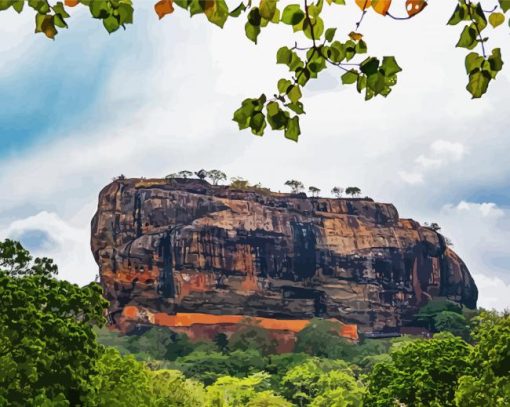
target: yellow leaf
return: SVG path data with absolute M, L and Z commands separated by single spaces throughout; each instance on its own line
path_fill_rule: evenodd
M 365 10 L 369 8 L 371 6 L 372 0 L 355 0 L 356 4 L 361 8 L 359 9 Z
M 386 15 L 390 7 L 392 0 L 372 0 L 372 8 L 378 13 L 384 16 Z
M 174 10 L 173 4 L 173 0 L 160 0 L 160 1 L 156 3 L 154 7 L 159 19 L 161 19 L 165 16 L 172 13 Z
M 364 36 L 360 33 L 352 32 L 349 34 L 349 36 L 352 40 L 357 41 L 361 40 L 363 37 Z
M 497 12 L 493 13 L 491 13 L 489 17 L 489 22 L 492 26 L 494 28 L 504 23 L 505 19 L 505 18 L 504 14 Z
M 406 9 L 409 16 L 411 17 L 419 13 L 427 6 L 427 2 L 424 0 L 407 0 L 406 3 Z

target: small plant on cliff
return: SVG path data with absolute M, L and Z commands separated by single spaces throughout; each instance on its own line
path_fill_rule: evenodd
M 195 171 L 195 175 L 201 180 L 203 180 L 208 176 L 208 172 L 206 170 L 202 169 L 196 172 Z
M 336 198 L 340 198 L 344 192 L 344 188 L 336 186 L 332 188 L 331 192 Z
M 438 231 L 442 229 L 441 228 L 438 224 L 434 222 L 435 223 L 431 223 L 430 226 L 434 231 Z
M 319 193 L 320 193 L 321 189 L 318 188 L 313 186 L 310 186 L 308 189 L 312 197 L 318 197 Z
M 230 187 L 233 189 L 245 189 L 249 188 L 249 181 L 241 177 L 232 177 Z
M 190 171 L 186 170 L 183 170 L 177 173 L 173 173 L 166 176 L 164 177 L 167 179 L 178 178 L 182 178 L 187 179 L 192 177 L 193 175 L 194 174 Z
M 353 197 L 359 197 L 361 193 L 361 189 L 357 187 L 347 187 L 345 191 L 345 192 L 347 195 L 351 195 Z
M 296 194 L 300 192 L 304 189 L 304 184 L 301 182 L 297 180 L 287 180 L 285 183 L 285 185 L 290 187 L 292 193 Z
M 218 182 L 226 179 L 227 178 L 225 173 L 219 170 L 213 169 L 215 170 L 211 170 L 207 171 L 207 177 L 210 178 L 213 184 L 214 185 L 218 185 Z

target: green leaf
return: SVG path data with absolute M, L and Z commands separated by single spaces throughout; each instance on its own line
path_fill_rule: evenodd
M 173 0 L 173 3 L 177 5 L 182 8 L 187 10 L 189 7 L 191 3 L 191 0 Z
M 320 0 L 315 4 L 310 4 L 308 7 L 308 14 L 313 18 L 317 18 L 321 12 L 322 10 L 323 2 L 324 1 Z
M 282 22 L 289 25 L 296 25 L 300 23 L 304 19 L 305 15 L 304 11 L 301 9 L 300 5 L 292 4 L 285 7 L 282 14 L 281 19 Z
M 338 41 L 334 41 L 331 45 L 328 50 L 328 57 L 334 62 L 340 62 L 344 60 L 346 56 L 346 53 L 344 45 Z
M 393 75 L 402 71 L 401 67 L 397 64 L 395 57 L 391 56 L 384 56 L 383 59 L 382 63 L 381 68 L 384 72 L 385 76 L 389 76 Z
M 357 82 L 358 78 L 359 75 L 357 71 L 353 69 L 345 73 L 341 76 L 342 83 L 345 84 L 352 84 L 356 82 Z
M 103 20 L 103 24 L 106 30 L 110 33 L 114 32 L 118 29 L 120 25 L 118 20 L 117 19 L 117 18 L 112 15 L 108 17 Z
M 256 26 L 260 26 L 261 24 L 262 17 L 260 14 L 260 10 L 256 7 L 255 7 L 251 9 L 248 15 L 248 21 L 251 25 Z
M 17 13 L 21 13 L 23 9 L 25 1 L 23 0 L 16 0 L 12 5 L 12 6 L 15 10 Z
M 345 44 L 344 46 L 345 50 L 345 56 L 347 61 L 351 60 L 356 54 L 356 44 L 354 41 L 350 40 L 348 40 Z
M 56 27 L 62 28 L 66 28 L 68 27 L 67 24 L 64 19 L 59 16 L 61 15 L 55 14 L 54 17 L 54 23 Z
M 272 101 L 267 104 L 266 108 L 268 116 L 272 116 L 277 114 L 280 109 L 279 104 L 276 102 Z
M 333 41 L 336 32 L 336 28 L 328 28 L 325 33 L 325 37 L 326 41 L 330 42 Z
M 485 61 L 484 58 L 477 53 L 473 52 L 471 52 L 466 56 L 465 61 L 465 67 L 468 74 L 472 73 L 473 71 L 477 69 L 481 69 L 481 67 L 484 61 Z
M 287 126 L 285 130 L 285 136 L 286 138 L 297 142 L 300 134 L 301 134 L 299 122 L 299 116 L 295 116 L 288 120 Z
M 318 51 L 313 49 L 309 50 L 307 54 L 308 61 L 307 63 L 307 67 L 312 74 L 316 74 L 325 69 L 326 65 L 326 61 L 322 54 L 322 49 L 320 46 Z M 313 76 L 316 77 L 316 75 Z
M 267 120 L 273 130 L 281 130 L 285 128 L 287 124 L 289 117 L 289 113 L 282 110 L 277 102 L 272 101 L 268 103 L 266 107 L 267 113 Z
M 473 24 L 469 26 L 465 26 L 462 32 L 459 40 L 457 44 L 456 43 L 456 47 L 460 47 L 469 49 L 473 49 L 477 44 L 478 43 L 477 38 L 477 33 L 476 29 Z
M 357 54 L 363 54 L 367 53 L 368 47 L 367 49 L 367 45 L 365 41 L 361 39 L 356 43 L 355 50 Z
M 290 80 L 284 79 L 280 79 L 278 82 L 277 87 L 280 94 L 286 94 L 289 87 L 290 85 L 291 87 L 292 83 Z
M 324 24 L 323 20 L 319 17 L 313 18 L 311 16 L 310 20 L 306 19 L 303 22 L 303 31 L 306 37 L 310 39 L 316 38 L 316 40 L 320 38 L 324 31 Z
M 287 47 L 285 46 L 280 48 L 277 52 L 277 56 L 276 58 L 277 64 L 283 64 L 287 65 L 291 63 L 292 57 L 292 51 Z
M 255 112 L 251 118 L 250 122 L 250 126 L 251 130 L 254 135 L 262 136 L 267 125 L 265 115 L 261 112 Z
M 69 18 L 70 16 L 65 9 L 63 3 L 61 2 L 57 2 L 52 8 L 55 13 L 60 15 L 63 18 Z
M 190 16 L 193 17 L 194 15 L 204 13 L 204 9 L 203 5 L 202 0 L 191 0 L 189 7 Z
M 491 13 L 489 17 L 489 22 L 493 28 L 495 28 L 504 23 L 505 19 L 505 18 L 504 14 L 497 12 L 493 12 L 495 13 Z
M 486 28 L 487 24 L 487 20 L 484 12 L 480 3 L 478 3 L 473 7 L 475 11 L 471 13 L 472 18 L 477 26 L 478 26 L 478 30 L 481 31 Z
M 450 18 L 447 24 L 450 25 L 455 25 L 463 21 L 468 20 L 470 19 L 468 11 L 467 6 L 466 4 L 458 4 L 454 12 Z
M 304 67 L 304 63 L 298 55 L 293 51 L 291 51 L 291 55 L 292 55 L 290 63 L 288 65 L 290 71 L 297 71 L 298 68 L 300 68 Z
M 98 0 L 91 0 L 89 7 L 91 13 L 94 18 L 99 19 L 103 19 L 107 18 L 110 14 L 110 11 L 108 7 L 109 2 Z
M 366 59 L 360 64 L 360 70 L 368 76 L 373 74 L 377 72 L 379 67 L 379 60 L 374 57 L 370 57 Z
M 121 3 L 120 3 L 118 8 L 119 14 L 119 22 L 121 25 L 128 24 L 132 24 L 133 22 L 133 12 L 134 12 L 133 8 L 131 4 Z
M 248 39 L 252 40 L 256 45 L 257 43 L 257 39 L 260 32 L 261 31 L 260 26 L 256 26 L 252 25 L 249 21 L 245 24 L 245 33 Z
M 261 0 L 260 3 L 259 7 L 261 16 L 266 19 L 270 21 L 272 20 L 276 12 L 277 8 L 277 0 Z
M 500 6 L 505 13 L 510 9 L 510 0 L 499 0 L 499 2 Z
M 303 104 L 299 101 L 295 103 L 290 103 L 286 104 L 286 108 L 287 107 L 293 111 L 298 114 L 305 114 L 305 112 L 303 108 Z
M 491 76 L 489 72 L 478 70 L 480 71 L 476 71 L 469 76 L 469 82 L 466 88 L 471 94 L 473 98 L 480 98 L 484 94 L 485 94 L 488 88 L 489 83 L 491 79 Z
M 35 10 L 40 14 L 46 14 L 50 11 L 50 7 L 48 2 L 44 0 L 28 0 L 28 5 Z
M 306 86 L 305 85 L 314 74 L 316 78 L 316 74 L 311 72 L 307 67 L 298 67 L 295 72 L 296 72 L 296 79 L 298 84 L 302 86 Z
M 367 82 L 367 78 L 366 75 L 359 75 L 357 81 L 357 86 L 356 84 L 357 90 L 360 94 L 366 87 Z
M 374 95 L 377 95 L 381 93 L 384 89 L 386 85 L 386 83 L 385 76 L 379 72 L 375 73 L 367 76 L 367 88 L 368 88 L 374 92 Z
M 493 55 L 489 56 L 488 61 L 490 69 L 491 76 L 495 79 L 498 73 L 502 70 L 504 63 L 502 59 L 501 52 L 500 48 L 496 48 L 492 50 L 492 54 Z
M 244 2 L 241 2 L 236 8 L 229 13 L 230 16 L 233 17 L 239 17 L 241 13 L 245 11 L 246 9 L 246 4 L 245 6 Z
M 296 103 L 302 96 L 301 90 L 299 85 L 293 85 L 290 90 L 287 94 L 288 97 L 291 102 Z
M 251 117 L 254 111 L 254 105 L 253 103 L 254 99 L 246 99 L 242 102 L 242 106 L 234 112 L 233 121 L 237 122 L 240 130 L 248 128 L 250 123 Z
M 6 10 L 11 7 L 12 4 L 10 0 L 0 0 L 0 11 Z

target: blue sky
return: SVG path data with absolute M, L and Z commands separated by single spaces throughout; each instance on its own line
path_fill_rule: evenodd
M 330 71 L 304 95 L 308 114 L 302 121 L 303 136 L 297 145 L 269 132 L 263 139 L 239 132 L 229 118 L 242 99 L 272 90 L 277 80 L 287 73 L 273 62 L 276 48 L 293 40 L 284 27 L 274 27 L 261 34 L 259 47 L 243 39 L 242 24 L 231 23 L 221 30 L 178 12 L 159 23 L 149 2 L 139 2 L 134 26 L 110 36 L 83 11 L 72 16 L 70 30 L 63 30 L 53 42 L 33 33 L 33 17 L 0 13 L 0 110 L 0 189 L 4 191 L 0 206 L 0 235 L 23 239 L 38 254 L 50 255 L 59 262 L 62 277 L 84 284 L 98 273 L 88 247 L 90 220 L 96 208 L 98 191 L 120 172 L 130 176 L 162 176 L 182 169 L 221 168 L 231 176 L 241 176 L 283 191 L 286 178 L 297 178 L 328 191 L 335 185 L 359 185 L 370 197 L 395 204 L 403 217 L 439 222 L 474 275 L 481 292 L 480 303 L 486 307 L 510 307 L 510 201 L 509 120 L 505 112 L 510 84 L 510 67 L 504 71 L 483 101 L 472 101 L 466 93 L 463 60 L 465 53 L 454 48 L 456 29 L 444 25 L 452 8 L 445 4 L 432 4 L 412 24 L 395 22 L 367 14 L 365 37 L 375 55 L 395 54 L 405 69 L 393 94 L 387 99 L 365 103 L 352 89 L 339 86 L 339 73 Z M 350 28 L 356 16 L 348 14 L 331 23 Z M 508 42 L 506 36 L 494 38 L 495 44 Z

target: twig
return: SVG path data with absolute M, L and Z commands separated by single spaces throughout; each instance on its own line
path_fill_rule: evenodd
M 470 0 L 467 1 L 468 5 L 468 10 L 470 18 L 477 32 L 479 40 L 482 50 L 482 54 L 485 59 L 487 58 L 486 52 L 485 50 L 484 41 L 477 23 L 474 19 L 471 10 L 472 4 Z
M 365 0 L 365 1 L 362 12 L 360 19 L 356 24 L 356 26 L 355 30 L 357 31 L 359 28 L 368 10 L 367 8 L 368 0 Z

